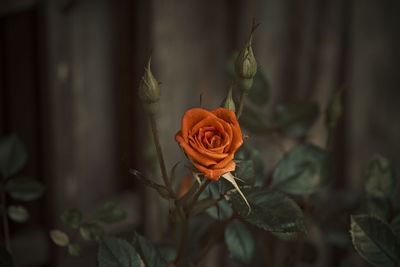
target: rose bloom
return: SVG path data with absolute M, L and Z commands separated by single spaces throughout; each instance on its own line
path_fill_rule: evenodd
M 243 142 L 242 133 L 238 122 L 235 113 L 228 109 L 220 108 L 210 111 L 200 108 L 194 108 L 185 112 L 182 121 L 181 129 L 176 135 L 176 140 L 190 159 L 195 167 L 207 177 L 212 180 L 218 180 L 224 174 L 235 170 L 235 162 L 233 161 L 234 155 Z

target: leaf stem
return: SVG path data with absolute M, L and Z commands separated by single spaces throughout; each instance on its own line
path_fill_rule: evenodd
M 1 186 L 0 191 L 1 204 L 1 208 L 3 212 L 2 221 L 3 219 L 3 230 L 5 246 L 9 253 L 11 253 L 10 236 L 9 225 L 7 213 L 7 209 L 6 196 L 4 190 L 4 186 Z
M 239 119 L 243 111 L 244 105 L 244 101 L 246 93 L 242 90 L 240 95 L 239 104 L 239 108 L 237 112 L 237 118 Z
M 156 123 L 155 116 L 152 114 L 149 115 L 150 119 L 150 123 L 153 136 L 154 142 L 156 149 L 160 168 L 164 182 L 169 193 L 171 197 L 175 199 L 176 197 L 174 192 L 172 189 L 170 181 L 167 172 L 161 145 L 157 129 L 157 125 Z

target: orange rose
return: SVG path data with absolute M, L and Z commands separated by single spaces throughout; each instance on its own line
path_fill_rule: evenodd
M 210 112 L 210 111 L 200 108 L 194 108 L 185 112 L 183 117 L 181 130 L 176 135 L 176 140 L 197 169 L 203 173 L 207 177 L 212 180 L 217 180 L 225 173 L 235 170 L 234 154 L 243 143 L 243 139 L 240 127 L 234 112 L 224 108 L 218 108 Z

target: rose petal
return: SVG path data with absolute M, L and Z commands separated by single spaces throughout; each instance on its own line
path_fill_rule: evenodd
M 238 122 L 235 113 L 227 109 L 221 108 L 216 108 L 218 109 L 212 111 L 212 113 L 216 115 L 219 118 L 227 122 L 231 123 L 232 127 L 233 136 L 231 144 L 231 147 L 229 151 L 233 153 L 237 151 L 237 149 L 241 146 L 243 142 L 243 138 L 239 123 Z
M 218 163 L 214 160 L 209 158 L 195 150 L 187 143 L 185 141 L 183 137 L 178 133 L 176 136 L 176 141 L 177 141 L 188 156 L 190 158 L 204 165 L 204 166 L 208 166 L 213 165 Z
M 204 109 L 200 108 L 193 108 L 188 110 L 187 110 L 183 116 L 182 121 L 182 125 L 181 130 L 182 132 L 182 136 L 187 143 L 188 141 L 188 136 L 190 131 L 193 127 L 195 125 L 200 121 L 209 116 L 213 116 L 214 115 L 210 112 Z
M 226 153 L 219 153 L 215 151 L 207 150 L 209 149 L 204 148 L 204 146 L 198 145 L 196 141 L 195 145 L 192 145 L 192 147 L 200 153 L 205 155 L 211 158 L 211 159 L 220 160 L 225 158 L 228 154 Z
M 219 169 L 210 169 L 203 166 L 195 162 L 193 162 L 194 166 L 200 171 L 207 177 L 212 180 L 216 181 L 224 174 L 235 170 L 235 166 L 236 166 L 234 161 L 231 161 L 228 165 L 223 168 Z
M 225 157 L 222 161 L 218 162 L 216 165 L 211 166 L 211 167 L 216 169 L 223 168 L 227 165 L 229 164 L 229 162 L 233 160 L 234 156 L 234 154 L 229 154 L 229 155 Z
M 224 131 L 224 127 L 222 125 L 220 121 L 222 119 L 217 118 L 215 115 L 211 114 L 211 115 L 205 118 L 200 121 L 195 125 L 193 127 L 190 131 L 191 134 L 195 134 L 196 132 L 200 130 L 200 128 L 206 127 L 213 126 L 217 132 L 222 132 Z

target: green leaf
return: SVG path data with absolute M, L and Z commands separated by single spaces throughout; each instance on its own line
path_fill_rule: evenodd
M 16 205 L 12 205 L 8 207 L 8 216 L 14 221 L 20 223 L 26 222 L 29 218 L 29 214 L 27 210 L 22 206 Z
M 160 254 L 167 262 L 171 262 L 175 259 L 177 254 L 177 250 L 175 246 L 174 245 L 166 244 L 157 244 L 157 248 Z
M 167 264 L 161 255 L 156 246 L 151 243 L 151 242 L 140 235 L 136 233 L 133 241 L 133 245 L 140 255 L 146 267 L 165 267 L 168 265 Z
M 286 135 L 298 138 L 305 136 L 308 131 L 313 125 L 318 117 L 319 113 L 319 109 L 317 103 L 306 102 L 304 103 L 298 103 L 278 104 L 275 110 L 274 115 L 274 119 L 279 129 L 281 129 Z
M 321 149 L 311 144 L 301 144 L 294 148 L 280 160 L 273 174 L 272 186 L 286 193 L 297 195 L 308 195 L 313 193 L 322 183 L 326 177 L 328 157 L 327 153 Z
M 368 215 L 359 215 L 355 216 L 351 216 L 351 233 L 353 245 L 360 255 L 371 264 L 378 267 L 394 267 L 400 265 L 400 245 L 393 232 L 388 225 L 378 218 Z
M 235 220 L 228 225 L 225 230 L 225 242 L 232 258 L 238 261 L 243 264 L 248 265 L 251 261 L 254 255 L 255 249 L 255 243 L 253 238 L 250 232 L 243 223 L 239 222 L 240 221 Z
M 5 187 L 6 192 L 13 198 L 16 200 L 23 201 L 32 201 L 37 199 L 41 197 L 44 191 L 44 187 L 42 184 L 35 180 L 31 178 L 23 177 L 20 177 L 9 180 L 6 184 Z
M 246 221 L 267 231 L 283 233 L 305 232 L 305 226 L 302 212 L 298 205 L 291 199 L 279 192 L 273 191 L 263 188 L 253 187 L 255 188 L 243 188 L 243 192 L 251 206 L 251 213 L 248 215 L 248 207 L 237 192 L 233 190 L 228 193 L 229 201 L 232 205 L 235 211 Z
M 258 68 L 257 72 L 253 80 L 253 85 L 251 89 L 249 90 L 248 97 L 251 102 L 256 105 L 261 106 L 267 104 L 270 98 L 270 85 L 262 69 Z
M 249 160 L 241 160 L 237 162 L 236 163 L 235 177 L 236 177 L 243 181 L 247 184 L 252 185 L 254 185 L 255 181 L 255 176 L 254 165 L 253 161 Z
M 83 216 L 81 211 L 77 209 L 71 208 L 62 213 L 60 217 L 61 221 L 65 224 L 69 226 L 74 229 L 80 228 L 79 227 L 82 222 L 82 218 Z
M 369 164 L 367 173 L 365 181 L 365 190 L 368 195 L 378 198 L 391 198 L 394 192 L 396 185 L 396 179 L 395 175 L 394 170 L 390 162 L 385 158 L 379 155 L 375 155 L 371 160 Z
M 271 131 L 271 129 L 266 123 L 260 115 L 260 113 L 256 112 L 247 106 L 244 106 L 242 114 L 239 120 L 241 126 L 250 132 L 254 134 L 269 134 Z
M 104 237 L 99 240 L 98 261 L 100 267 L 140 267 L 140 260 L 134 247 L 125 240 L 113 237 Z
M 95 219 L 100 221 L 104 223 L 113 223 L 121 221 L 125 219 L 127 215 L 126 211 L 121 208 L 117 203 L 113 202 L 110 201 L 103 204 L 100 208 L 96 210 Z
M 193 216 L 195 216 L 201 213 L 206 210 L 215 205 L 217 205 L 218 201 L 217 199 L 211 198 L 207 198 L 197 201 L 190 213 Z
M 80 244 L 76 244 L 77 243 L 73 244 L 69 244 L 68 247 L 68 254 L 75 257 L 78 257 L 82 255 L 82 246 Z
M 79 228 L 80 233 L 83 239 L 88 240 L 98 240 L 104 235 L 104 231 L 102 227 L 98 224 L 94 222 L 89 222 L 91 223 L 86 223 L 82 224 Z
M 254 178 L 255 182 L 254 186 L 262 186 L 264 183 L 266 175 L 265 172 L 266 167 L 265 166 L 265 162 L 260 152 L 249 144 L 243 144 L 236 154 L 235 159 L 243 161 L 251 161 L 253 164 Z M 241 178 L 238 174 L 237 177 Z M 239 169 L 240 171 L 240 165 L 239 167 L 238 165 Z
M 27 155 L 26 150 L 24 145 L 21 141 L 15 134 L 0 138 L 0 172 L 4 177 L 8 178 L 14 175 L 22 169 L 27 159 Z
M 50 237 L 52 240 L 56 245 L 64 247 L 69 245 L 70 241 L 69 242 L 69 238 L 67 234 L 60 230 L 55 229 L 50 231 Z
M 0 247 L 0 266 L 5 267 L 14 267 L 13 262 L 11 254 L 3 247 Z
M 394 233 L 398 238 L 400 241 L 400 214 L 398 214 L 392 221 L 390 225 L 391 225 L 391 228 Z
M 229 204 L 225 199 L 222 199 L 212 207 L 207 209 L 206 211 L 208 215 L 212 218 L 216 220 L 225 220 L 229 218 L 233 215 L 233 211 L 231 206 Z M 221 198 L 220 197 L 220 191 L 217 183 L 212 183 L 208 185 L 208 191 L 203 192 L 203 196 L 211 197 L 215 199 Z

